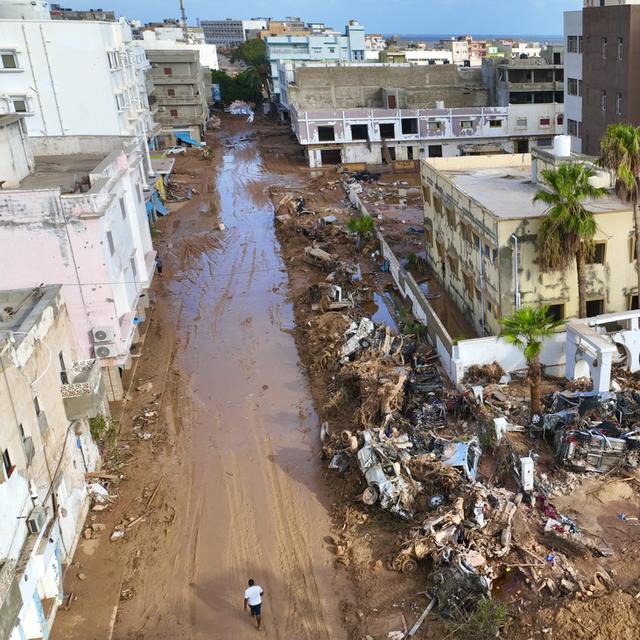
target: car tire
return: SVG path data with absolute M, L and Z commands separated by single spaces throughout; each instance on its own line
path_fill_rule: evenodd
M 408 574 L 412 574 L 416 572 L 418 567 L 418 564 L 415 558 L 408 556 L 402 561 L 401 568 L 402 573 Z
M 364 491 L 362 495 L 362 501 L 366 504 L 370 506 L 374 505 L 378 501 L 379 493 L 378 489 L 374 486 L 368 486 Z

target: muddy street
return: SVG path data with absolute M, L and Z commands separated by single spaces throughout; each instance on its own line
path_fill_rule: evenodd
M 343 638 L 338 608 L 342 585 L 337 583 L 331 556 L 323 547 L 323 538 L 330 533 L 330 502 L 316 453 L 317 423 L 291 332 L 294 317 L 287 296 L 287 280 L 273 228 L 273 210 L 266 189 L 281 178 L 264 170 L 255 140 L 247 139 L 251 126 L 232 120 L 237 132 L 229 134 L 216 179 L 221 221 L 225 227 L 218 244 L 202 252 L 184 271 L 179 262 L 179 239 L 188 235 L 195 221 L 177 214 L 167 221 L 174 237 L 168 237 L 167 262 L 176 266 L 163 286 L 162 304 L 168 306 L 177 321 L 175 367 L 181 372 L 181 402 L 175 437 L 185 441 L 181 478 L 174 478 L 183 495 L 171 536 L 174 545 L 150 564 L 135 599 L 121 608 L 113 637 L 168 637 L 179 629 L 182 637 L 197 639 L 253 637 L 252 619 L 242 610 L 243 590 L 251 576 L 264 588 L 264 636 L 272 638 Z

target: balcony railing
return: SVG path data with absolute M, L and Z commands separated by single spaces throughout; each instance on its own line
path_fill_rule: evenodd
M 62 380 L 61 391 L 68 419 L 88 418 L 95 417 L 100 413 L 102 401 L 102 371 L 95 359 L 73 362 L 71 369 L 61 373 Z

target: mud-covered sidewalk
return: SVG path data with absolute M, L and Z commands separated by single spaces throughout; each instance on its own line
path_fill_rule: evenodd
M 164 278 L 155 283 L 156 302 L 122 422 L 115 477 L 108 490 L 117 497 L 107 511 L 91 512 L 89 524 L 105 524 L 82 543 L 64 582 L 69 601 L 60 609 L 53 639 L 160 638 L 223 639 L 253 637 L 252 619 L 241 608 L 247 579 L 253 577 L 264 589 L 264 637 L 337 640 L 344 637 L 339 605 L 348 593 L 345 577 L 335 572 L 325 539 L 331 532 L 331 502 L 317 457 L 318 420 L 298 361 L 286 272 L 274 232 L 274 214 L 267 187 L 297 179 L 294 171 L 285 176 L 265 169 L 254 129 L 242 119 L 224 118 L 222 130 L 209 140 L 215 154 L 213 165 L 199 158 L 178 158 L 175 179 L 197 181 L 199 194 L 160 222 L 156 243 L 164 263 Z M 142 516 L 120 540 L 109 542 L 116 523 L 129 523 Z M 268 159 L 275 166 L 276 151 Z

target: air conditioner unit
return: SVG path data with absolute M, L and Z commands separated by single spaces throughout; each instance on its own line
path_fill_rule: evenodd
M 118 349 L 116 345 L 112 343 L 107 343 L 103 344 L 99 344 L 94 347 L 96 358 L 104 358 L 117 357 L 118 353 Z
M 112 341 L 115 337 L 115 332 L 112 328 L 108 327 L 97 327 L 92 330 L 93 338 L 94 343 L 99 343 L 108 342 Z
M 34 534 L 38 533 L 45 527 L 47 520 L 47 516 L 44 507 L 39 506 L 34 508 L 30 514 L 27 519 L 27 527 L 30 534 Z

